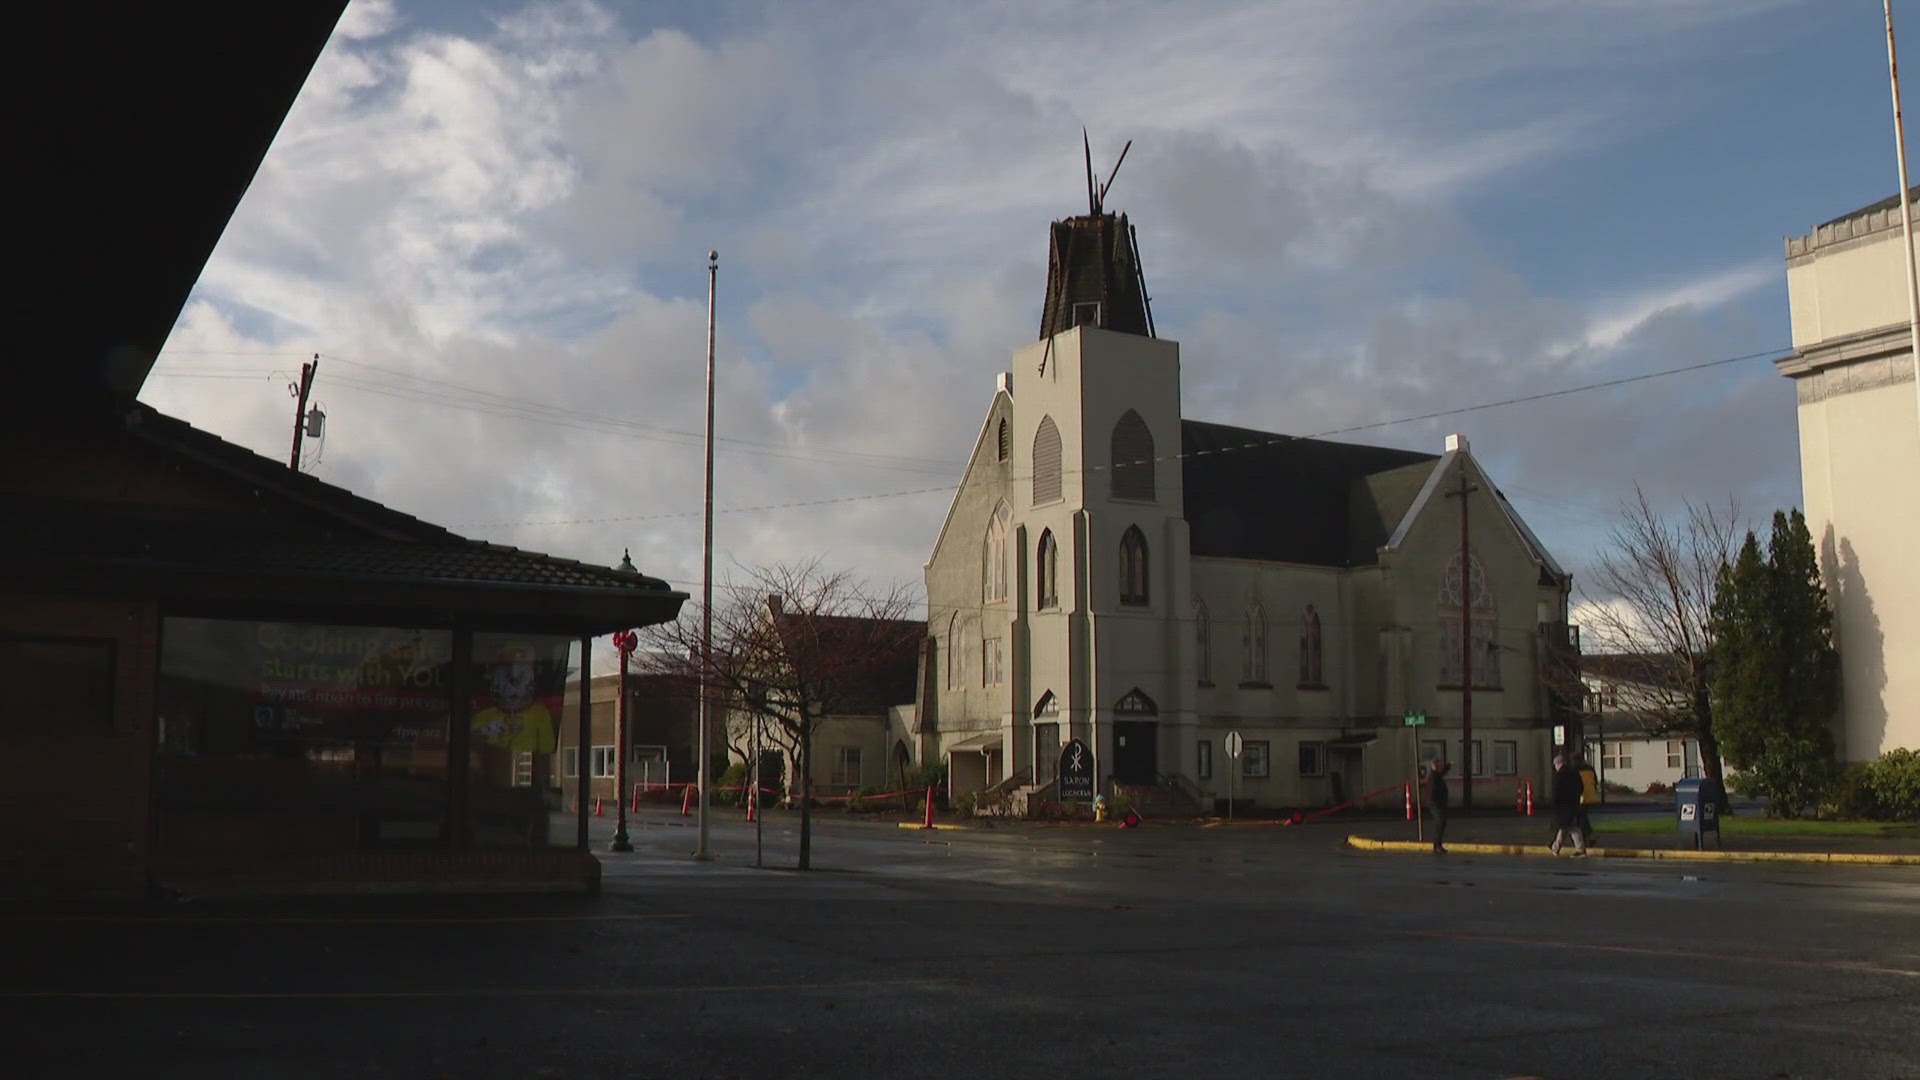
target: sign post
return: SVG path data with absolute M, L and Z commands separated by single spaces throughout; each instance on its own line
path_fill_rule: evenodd
M 1230 821 L 1234 818 L 1235 785 L 1236 775 L 1239 770 L 1238 762 L 1242 753 L 1244 742 L 1240 732 L 1234 731 L 1227 734 L 1225 741 L 1225 750 L 1229 759 L 1228 774 L 1228 816 Z
M 1403 723 L 1409 733 L 1410 751 L 1410 789 L 1416 827 L 1416 840 L 1424 840 L 1423 808 L 1421 804 L 1420 769 L 1417 728 L 1426 724 L 1427 720 L 1424 710 L 1408 708 L 1403 715 Z

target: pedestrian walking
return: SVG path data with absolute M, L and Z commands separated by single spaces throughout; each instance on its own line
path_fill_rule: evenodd
M 1569 754 L 1570 768 L 1581 778 L 1581 793 L 1576 820 L 1582 835 L 1590 845 L 1594 841 L 1595 831 L 1591 822 L 1589 807 L 1594 803 L 1598 789 L 1597 773 L 1581 752 L 1575 751 Z
M 1585 838 L 1578 821 L 1582 788 L 1581 778 L 1565 755 L 1556 755 L 1553 760 L 1554 772 L 1552 783 L 1553 824 L 1556 831 L 1551 846 L 1554 855 L 1559 856 L 1567 836 L 1571 833 L 1576 857 L 1583 857 L 1587 854 Z
M 1433 825 L 1433 850 L 1435 854 L 1445 854 L 1444 837 L 1446 829 L 1450 796 L 1445 777 L 1449 765 L 1442 759 L 1436 759 L 1429 765 L 1428 780 L 1427 805 Z

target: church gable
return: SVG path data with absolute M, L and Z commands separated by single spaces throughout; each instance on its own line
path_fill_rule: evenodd
M 934 545 L 929 567 L 939 560 L 950 542 L 973 543 L 978 541 L 974 521 L 983 529 L 991 510 L 999 500 L 1010 499 L 1012 399 L 1002 388 L 996 394 L 980 429 L 971 455 Z

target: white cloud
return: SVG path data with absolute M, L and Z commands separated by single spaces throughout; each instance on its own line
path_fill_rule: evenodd
M 1036 331 L 1047 223 L 1085 201 L 1077 128 L 1090 127 L 1101 172 L 1135 139 L 1110 202 L 1136 220 L 1163 333 L 1183 340 L 1188 415 L 1304 434 L 1563 386 L 1601 373 L 1741 352 L 1759 319 L 1747 306 L 1780 272 L 1774 264 L 1646 266 L 1597 290 L 1618 300 L 1588 303 L 1521 279 L 1456 202 L 1482 184 L 1594 153 L 1663 119 L 1626 73 L 1660 73 L 1764 5 L 1651 0 L 1573 5 L 1294 2 L 732 8 L 709 24 L 640 25 L 660 13 L 588 3 L 530 4 L 475 26 L 427 26 L 408 4 L 354 3 L 326 51 L 202 279 L 144 396 L 158 406 L 278 458 L 292 417 L 281 383 L 305 354 L 324 353 L 320 392 L 333 417 L 320 474 L 383 501 L 484 537 L 612 564 L 626 546 L 644 570 L 687 584 L 699 576 L 706 249 L 720 248 L 719 565 L 824 557 L 883 581 L 916 580 L 999 370 Z M 1791 387 L 1767 373 L 1662 387 L 1662 395 L 1597 395 L 1354 436 L 1432 449 L 1444 430 L 1468 430 L 1552 542 L 1584 535 L 1624 478 L 1662 470 L 1671 479 L 1778 491 L 1792 450 L 1751 418 L 1790 411 Z M 1723 417 L 1733 435 L 1704 437 L 1699 417 Z

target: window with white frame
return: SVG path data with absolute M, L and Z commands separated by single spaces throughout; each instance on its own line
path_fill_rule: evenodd
M 1508 777 L 1517 775 L 1517 740 L 1495 740 L 1493 744 L 1493 768 L 1495 776 Z
M 989 638 L 982 641 L 982 685 L 988 686 L 999 685 L 1004 681 L 1004 659 L 1003 638 Z
M 1248 740 L 1243 742 L 1241 760 L 1242 778 L 1257 779 L 1267 778 L 1270 774 L 1270 743 L 1266 740 Z
M 1630 769 L 1634 766 L 1631 751 L 1631 744 L 1627 742 L 1603 742 L 1602 768 L 1606 770 Z
M 1486 775 L 1486 762 L 1484 752 L 1484 740 L 1476 739 L 1470 741 L 1468 749 L 1470 776 L 1478 777 Z
M 1243 639 L 1243 682 L 1264 685 L 1267 681 L 1267 626 L 1263 607 L 1258 599 L 1249 601 L 1246 611 Z
M 862 774 L 862 748 L 855 746 L 841 746 L 836 749 L 832 775 L 830 782 L 835 785 L 857 787 L 863 783 Z
M 1445 740 L 1433 739 L 1422 739 L 1420 743 L 1420 761 L 1423 766 L 1437 760 L 1446 760 Z
M 591 747 L 591 756 L 592 776 L 597 779 L 611 778 L 615 776 L 617 764 L 617 755 L 615 747 L 607 745 Z
M 1299 775 L 1303 777 L 1318 777 L 1326 774 L 1326 746 L 1324 741 L 1312 740 L 1302 740 L 1298 745 L 1298 761 Z
M 1198 741 L 1197 747 L 1196 770 L 1197 778 L 1201 780 L 1210 780 L 1213 775 L 1213 744 L 1211 740 L 1203 739 Z
M 574 778 L 578 776 L 578 748 L 570 746 L 562 750 L 563 777 Z
M 1684 768 L 1684 742 L 1680 740 L 1666 740 L 1666 766 L 1671 769 Z

